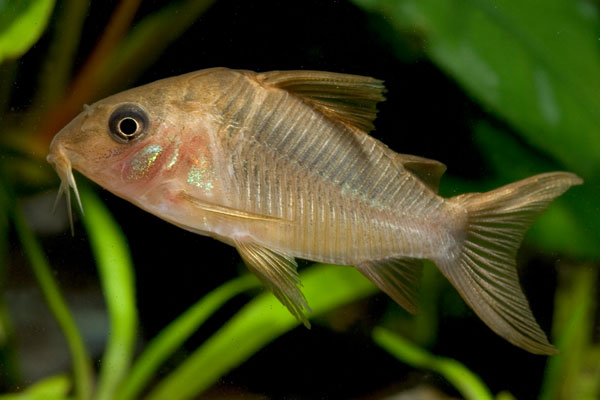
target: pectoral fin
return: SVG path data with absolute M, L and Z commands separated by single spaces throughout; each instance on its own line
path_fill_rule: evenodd
M 301 284 L 300 279 L 296 271 L 297 265 L 293 257 L 279 253 L 259 245 L 252 241 L 238 240 L 234 240 L 234 244 L 248 268 L 264 283 L 290 312 L 307 327 L 310 327 L 310 323 L 304 314 L 304 310 L 311 311 L 304 296 L 299 288 Z
M 204 211 L 225 216 L 246 220 L 268 221 L 284 223 L 289 221 L 275 217 L 265 215 L 257 214 L 235 209 L 228 207 L 204 201 L 193 196 L 183 191 L 178 194 L 179 198 L 192 204 L 196 207 Z
M 418 285 L 420 278 L 422 266 L 420 260 L 409 258 L 395 258 L 370 261 L 359 264 L 357 267 L 360 272 L 368 278 L 395 301 L 408 311 L 414 314 L 418 312 L 416 289 Z

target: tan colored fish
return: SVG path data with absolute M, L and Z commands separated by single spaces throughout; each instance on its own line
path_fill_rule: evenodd
M 536 322 L 520 286 L 515 266 L 515 256 L 525 231 L 553 199 L 583 180 L 569 172 L 544 173 L 483 194 L 471 193 L 446 199 L 437 195 L 437 185 L 446 167 L 437 161 L 396 153 L 369 135 L 376 115 L 376 103 L 384 99 L 382 81 L 366 77 L 314 71 L 280 71 L 261 73 L 215 68 L 162 80 L 108 97 L 87 108 L 54 137 L 48 158 L 62 179 L 61 192 L 77 191 L 72 172 L 73 167 L 108 190 L 155 215 L 182 228 L 217 239 L 236 247 L 248 267 L 268 286 L 291 313 L 308 325 L 304 310 L 309 308 L 300 290 L 295 258 L 354 266 L 407 310 L 416 312 L 415 291 L 423 258 L 434 262 L 483 321 L 503 338 L 533 353 L 548 354 L 556 352 Z

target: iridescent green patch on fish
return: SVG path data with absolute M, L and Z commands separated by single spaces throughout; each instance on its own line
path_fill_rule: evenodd
M 177 137 L 172 137 L 171 139 L 171 143 L 175 143 L 173 151 L 172 151 L 170 159 L 166 166 L 166 170 L 170 170 L 175 166 L 179 159 L 179 150 L 181 143 L 180 139 Z
M 158 158 L 163 151 L 162 146 L 153 144 L 147 146 L 137 153 L 134 158 L 129 161 L 129 167 L 127 175 L 127 180 L 136 180 L 142 178 L 147 175 L 147 174 Z
M 201 157 L 196 165 L 193 165 L 190 169 L 187 175 L 187 183 L 195 186 L 201 189 L 204 189 L 207 193 L 211 191 L 214 187 L 213 178 L 214 180 L 214 171 L 210 168 L 209 164 L 205 158 Z

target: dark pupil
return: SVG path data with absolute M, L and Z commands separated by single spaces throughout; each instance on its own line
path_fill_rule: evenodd
M 112 138 L 120 143 L 128 143 L 140 137 L 149 128 L 149 121 L 147 113 L 140 107 L 135 104 L 123 104 L 115 110 L 112 113 L 108 121 L 108 128 Z
M 129 136 L 135 134 L 138 129 L 138 123 L 132 118 L 127 117 L 127 118 L 122 119 L 119 123 L 119 129 L 124 135 Z

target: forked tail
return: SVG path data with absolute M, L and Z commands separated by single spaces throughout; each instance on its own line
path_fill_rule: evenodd
M 498 334 L 514 344 L 536 354 L 552 354 L 557 352 L 535 320 L 520 286 L 516 269 L 515 256 L 525 233 L 536 219 L 547 207 L 552 200 L 563 193 L 570 187 L 583 182 L 578 176 L 564 172 L 556 172 L 537 175 L 502 187 L 487 193 L 474 193 L 457 196 L 448 200 L 465 208 L 467 213 L 467 225 L 460 250 L 454 256 L 436 260 L 436 264 L 457 289 L 464 299 L 484 322 Z

